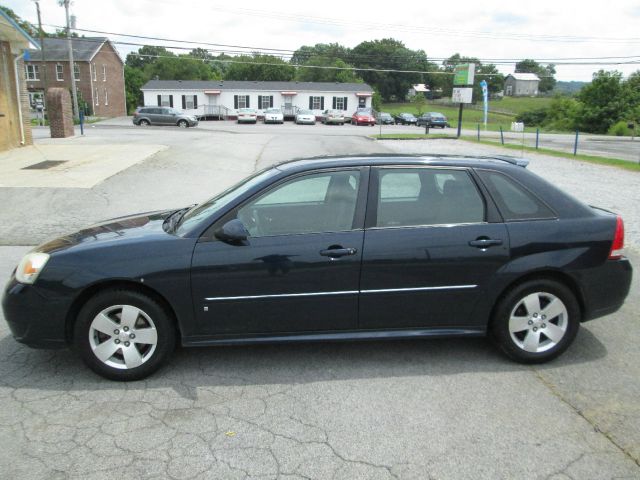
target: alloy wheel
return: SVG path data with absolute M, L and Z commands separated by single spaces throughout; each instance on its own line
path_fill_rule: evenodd
M 510 315 L 508 323 L 509 332 L 512 340 L 519 348 L 527 352 L 536 353 L 548 351 L 557 345 L 564 337 L 567 331 L 569 321 L 567 308 L 560 298 L 548 292 L 534 292 L 527 295 L 517 302 Z
M 152 357 L 158 343 L 158 336 L 155 324 L 149 315 L 142 310 L 132 305 L 114 305 L 104 309 L 94 317 L 89 328 L 89 344 L 96 358 L 106 365 L 119 369 L 131 369 L 142 365 Z

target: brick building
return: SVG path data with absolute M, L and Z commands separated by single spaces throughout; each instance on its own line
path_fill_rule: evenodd
M 23 145 L 30 145 L 32 141 L 27 90 L 22 73 L 23 67 L 22 55 L 25 48 L 38 47 L 38 43 L 33 39 L 12 19 L 4 11 L 0 10 L 0 152 Z
M 102 117 L 112 117 L 126 115 L 126 107 L 124 77 L 124 62 L 110 41 L 104 37 L 72 38 L 73 52 L 75 65 L 74 72 L 79 100 L 87 103 L 94 115 Z M 45 38 L 43 44 L 43 52 L 36 50 L 29 50 L 29 60 L 25 61 L 24 70 L 31 106 L 33 107 L 37 98 L 43 98 L 45 87 L 60 87 L 71 88 L 71 81 L 68 57 L 68 46 L 66 38 Z M 45 62 L 41 60 L 44 51 Z

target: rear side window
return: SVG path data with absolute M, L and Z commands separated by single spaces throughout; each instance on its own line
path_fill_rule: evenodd
M 478 173 L 494 199 L 505 221 L 514 221 L 532 219 L 548 219 L 556 217 L 555 213 L 539 199 L 522 186 L 506 175 L 497 172 L 480 170 Z
M 483 222 L 485 217 L 484 201 L 467 171 L 457 170 L 421 168 L 391 168 L 379 170 L 379 190 L 378 194 L 376 227 L 396 227 L 476 223 Z

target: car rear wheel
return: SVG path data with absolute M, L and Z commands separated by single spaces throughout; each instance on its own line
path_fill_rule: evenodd
M 579 329 L 580 317 L 580 308 L 575 296 L 568 287 L 557 281 L 549 279 L 539 279 L 525 282 L 511 289 L 498 303 L 492 323 L 492 334 L 498 345 L 507 356 L 516 361 L 529 364 L 546 362 L 555 358 L 564 352 L 573 341 Z
M 74 344 L 86 365 L 101 376 L 112 380 L 125 381 L 142 379 L 156 371 L 169 357 L 175 346 L 175 329 L 171 318 L 160 304 L 151 298 L 139 292 L 123 290 L 107 290 L 94 296 L 84 305 L 79 314 L 74 329 Z
M 150 124 L 151 123 L 147 120 L 143 119 L 139 121 L 139 125 L 142 126 L 149 126 Z
M 180 120 L 177 125 L 182 128 L 187 128 L 188 126 L 188 122 L 184 120 Z

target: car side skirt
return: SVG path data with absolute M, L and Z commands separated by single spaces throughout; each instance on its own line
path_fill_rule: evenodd
M 429 328 L 419 329 L 356 331 L 324 332 L 320 333 L 288 334 L 241 336 L 218 336 L 205 338 L 197 336 L 182 338 L 182 345 L 187 347 L 257 344 L 269 344 L 303 342 L 363 341 L 368 340 L 392 340 L 422 338 L 442 338 L 466 336 L 475 337 L 486 335 L 486 328 L 472 327 L 461 327 L 459 328 Z

